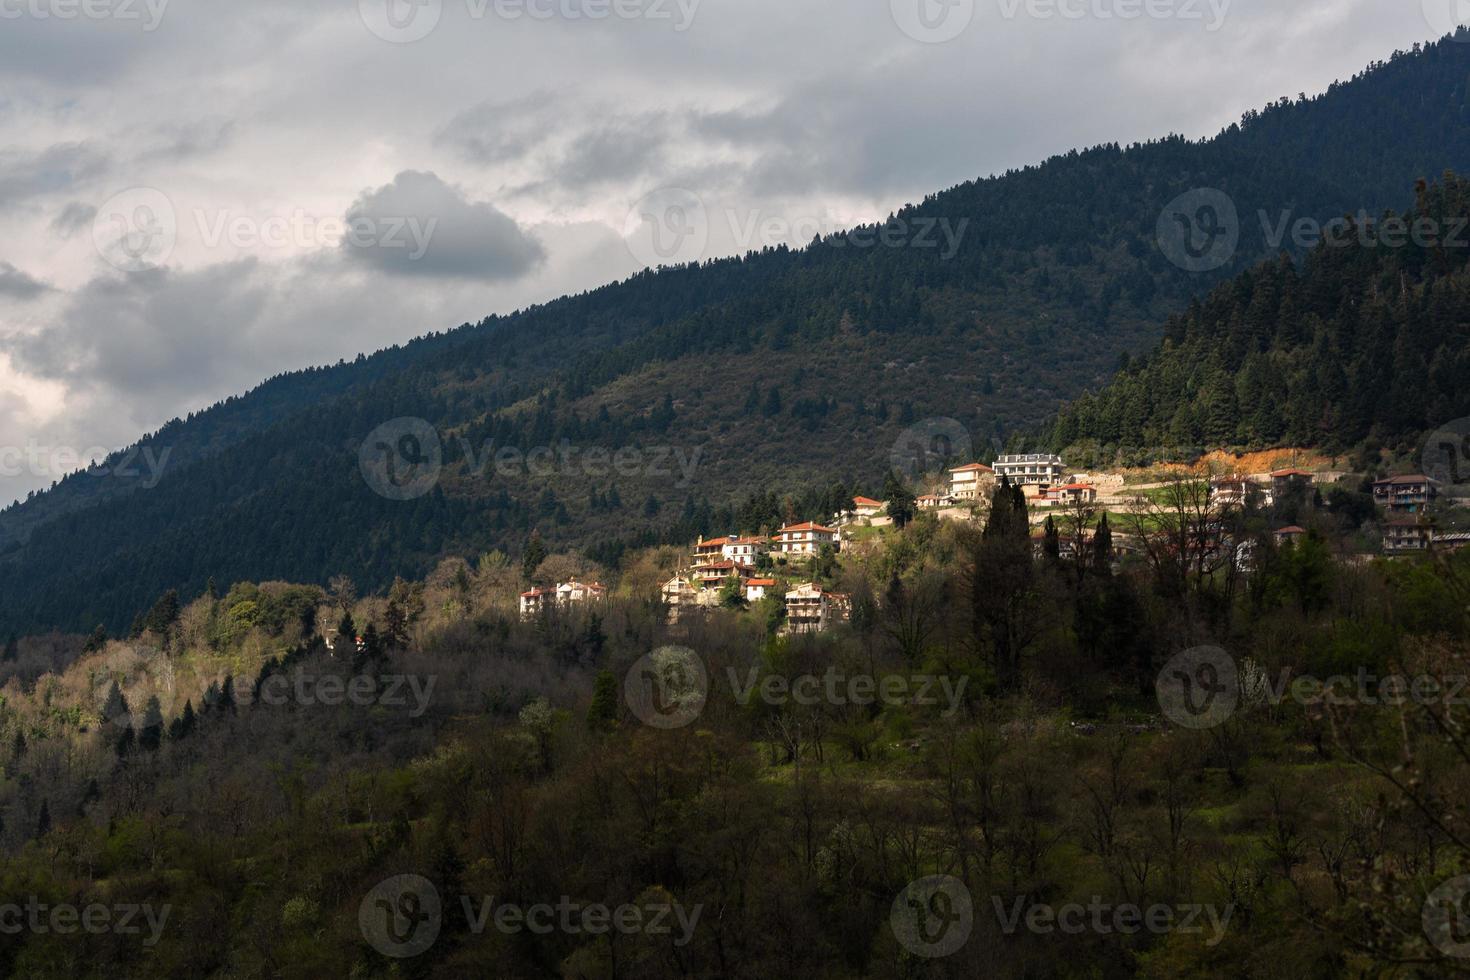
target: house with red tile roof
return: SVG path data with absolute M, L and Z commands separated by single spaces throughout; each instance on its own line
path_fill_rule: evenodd
M 831 545 L 834 549 L 839 547 L 839 531 L 809 522 L 782 527 L 772 538 L 772 552 L 786 557 L 811 557 L 817 555 L 823 545 Z

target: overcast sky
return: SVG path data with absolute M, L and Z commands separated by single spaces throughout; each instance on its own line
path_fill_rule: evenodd
M 287 370 L 327 362 L 622 277 L 664 256 L 721 255 L 873 219 L 942 187 L 1097 142 L 1209 134 L 1277 96 L 1318 91 L 1394 51 L 1449 31 L 1453 1 L 1336 0 L 247 0 L 0 0 L 0 505 L 48 483 L 95 449 L 121 447 L 164 422 Z M 669 240 L 658 221 L 697 233 Z

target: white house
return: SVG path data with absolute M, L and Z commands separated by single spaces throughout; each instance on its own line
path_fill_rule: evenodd
M 530 617 L 536 615 L 556 600 L 556 589 L 548 587 L 533 587 L 532 589 L 520 594 L 520 612 L 523 617 Z
M 774 553 L 790 557 L 808 557 L 817 555 L 823 545 L 830 545 L 835 548 L 839 546 L 838 531 L 813 523 L 807 522 L 781 528 L 772 539 L 772 549 Z
M 745 598 L 749 602 L 755 602 L 765 598 L 769 590 L 774 589 L 777 583 L 775 579 L 752 578 L 744 581 Z
M 975 463 L 949 470 L 950 496 L 956 501 L 974 501 L 980 499 L 989 485 L 993 484 L 995 475 L 991 468 L 979 463 Z
M 704 564 L 715 561 L 729 561 L 747 567 L 754 567 L 759 557 L 768 550 L 768 544 L 763 537 L 750 537 L 726 536 L 712 539 L 701 539 L 696 545 L 693 557 L 695 564 Z
M 850 598 L 847 594 L 826 592 L 819 584 L 807 583 L 787 592 L 785 597 L 786 621 L 783 631 L 789 633 L 809 633 L 825 631 L 837 622 L 844 621 L 850 616 Z
M 853 497 L 853 503 L 851 511 L 853 516 L 860 519 L 878 517 L 886 511 L 887 506 L 884 502 L 861 496 Z
M 1014 454 L 1001 456 L 992 466 L 996 479 L 1008 478 L 1012 485 L 1052 487 L 1064 481 L 1064 464 L 1059 456 L 1052 454 Z

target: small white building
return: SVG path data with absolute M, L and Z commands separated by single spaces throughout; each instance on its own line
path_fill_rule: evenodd
M 745 598 L 749 602 L 755 602 L 765 598 L 769 591 L 774 589 L 777 583 L 775 579 L 752 578 L 744 581 Z
M 887 506 L 884 502 L 861 496 L 856 496 L 853 500 L 851 514 L 858 519 L 877 517 L 886 512 Z

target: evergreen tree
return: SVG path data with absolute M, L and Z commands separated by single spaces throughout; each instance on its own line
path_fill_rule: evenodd
M 164 729 L 164 721 L 159 700 L 156 696 L 150 696 L 147 702 L 138 735 L 139 745 L 146 751 L 156 751 L 160 746 Z
M 50 831 L 52 824 L 49 807 L 49 802 L 46 800 L 42 800 L 36 827 L 36 837 L 43 837 Z
M 541 539 L 539 531 L 533 531 L 522 557 L 522 577 L 529 582 L 533 582 L 536 571 L 549 555 Z
M 1058 529 L 1052 516 L 1048 515 L 1045 522 L 1043 553 L 1047 561 L 1054 564 L 1060 561 L 1060 541 Z
M 1107 513 L 1103 512 L 1094 534 L 1093 543 L 1093 568 L 1099 574 L 1105 576 L 1111 575 L 1113 558 L 1112 537 Z
M 885 497 L 888 515 L 893 521 L 895 526 L 901 530 L 911 521 L 916 511 L 916 499 L 897 472 L 890 470 L 885 481 Z
M 352 616 L 350 612 L 344 612 L 342 618 L 339 623 L 334 652 L 355 652 L 356 646 L 357 629 Z
M 194 709 L 192 705 L 192 700 L 188 700 L 181 714 L 172 721 L 169 730 L 169 736 L 172 741 L 179 741 L 186 737 L 194 731 L 197 721 Z
M 120 760 L 131 754 L 136 744 L 136 735 L 133 726 L 129 724 L 123 727 L 114 744 L 116 754 Z
M 587 727 L 594 732 L 607 732 L 613 728 L 617 719 L 617 684 L 615 676 L 611 671 L 603 669 L 596 675 L 593 694 L 586 718 Z
M 83 653 L 90 653 L 97 652 L 105 648 L 108 638 L 106 630 L 102 624 L 98 624 L 91 633 L 83 648 Z

